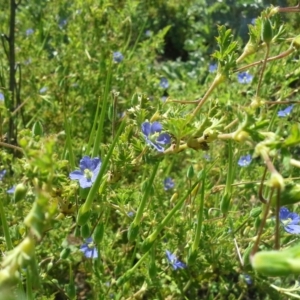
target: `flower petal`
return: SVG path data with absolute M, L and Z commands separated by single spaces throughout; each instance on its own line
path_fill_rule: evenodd
M 80 168 L 83 172 L 86 168 L 87 169 L 91 171 L 94 171 L 98 166 L 101 162 L 101 161 L 98 157 L 94 158 L 90 158 L 89 156 L 84 156 L 80 161 Z
M 300 234 L 300 225 L 289 225 L 291 224 L 288 225 L 284 227 L 285 231 L 286 231 L 291 234 Z
M 151 126 L 151 134 L 153 134 L 157 132 L 161 132 L 162 128 L 162 125 L 158 122 L 153 122 L 153 124 Z
M 79 181 L 80 187 L 83 188 L 87 188 L 92 186 L 92 182 L 91 179 L 87 179 L 87 178 L 83 176 Z
M 171 139 L 170 135 L 166 133 L 163 133 L 159 135 L 156 141 L 158 142 L 156 143 L 164 144 L 162 145 L 169 144 L 171 143 Z
M 99 173 L 102 163 L 100 161 L 97 166 L 93 171 L 93 175 L 91 179 L 92 182 L 96 182 L 95 181 Z
M 85 175 L 81 172 L 83 171 L 77 170 L 74 171 L 69 174 L 69 178 L 72 180 L 79 180 Z
M 160 145 L 156 143 L 154 143 L 150 141 L 149 141 L 152 146 L 158 151 L 160 152 L 164 152 L 164 147 L 163 147 Z
M 143 123 L 142 123 L 141 127 L 143 134 L 147 137 L 148 137 L 151 131 L 151 124 L 149 122 L 145 122 Z
M 288 218 L 288 216 L 290 213 L 290 211 L 285 207 L 281 207 L 279 213 L 279 218 L 280 220 L 284 220 Z

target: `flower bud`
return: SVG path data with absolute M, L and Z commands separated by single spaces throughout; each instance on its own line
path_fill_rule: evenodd
M 188 179 L 192 179 L 194 176 L 195 175 L 193 166 L 191 165 L 188 169 L 187 173 L 187 177 Z
M 17 185 L 14 192 L 14 203 L 17 203 L 25 198 L 27 191 L 27 187 L 23 184 L 21 183 Z
M 36 121 L 33 126 L 32 129 L 32 135 L 35 136 L 43 136 L 43 127 L 41 122 L 40 121 Z

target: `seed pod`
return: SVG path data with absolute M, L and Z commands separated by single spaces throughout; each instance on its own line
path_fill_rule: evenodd
M 104 234 L 104 223 L 100 222 L 99 222 L 95 229 L 93 236 L 93 240 L 94 240 L 96 244 L 98 244 L 102 241 Z
M 79 213 L 77 217 L 77 224 L 81 226 L 87 223 L 90 217 L 91 213 L 92 212 L 88 211 L 82 214 L 81 215 L 79 210 Z
M 253 258 L 251 263 L 253 268 L 258 272 L 266 276 L 276 277 L 277 276 L 288 276 L 293 274 L 296 275 L 300 275 L 300 260 L 298 256 L 297 258 L 297 253 L 299 253 L 300 247 L 299 245 L 291 248 L 283 251 L 262 251 L 257 253 Z
M 261 207 L 255 207 L 257 208 L 253 208 L 250 212 L 250 216 L 255 218 L 259 217 L 260 213 L 261 215 L 262 209 Z
M 136 238 L 138 234 L 139 230 L 139 225 L 137 225 L 133 223 L 131 223 L 131 224 L 128 231 L 128 240 L 131 242 L 133 242 Z
M 65 248 L 61 251 L 60 256 L 61 259 L 65 259 L 68 258 L 69 255 L 71 251 L 70 248 L 66 247 L 68 248 Z
M 148 271 L 150 278 L 155 278 L 157 274 L 157 268 L 155 262 L 155 260 L 151 260 L 148 270 Z
M 82 226 L 81 227 L 81 236 L 84 238 L 89 238 L 90 236 L 90 229 L 88 224 L 87 223 Z
M 273 35 L 273 31 L 271 22 L 269 18 L 263 18 L 262 20 L 261 33 L 261 37 L 262 41 L 266 43 L 266 44 L 270 44 L 271 40 L 272 42 Z
M 220 205 L 220 209 L 223 214 L 224 215 L 226 216 L 230 208 L 231 198 L 231 194 L 225 193 L 222 198 L 221 201 Z

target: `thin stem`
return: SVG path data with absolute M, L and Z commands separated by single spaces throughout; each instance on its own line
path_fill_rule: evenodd
M 188 119 L 188 122 L 186 123 L 190 123 L 192 119 L 193 119 L 200 109 L 205 103 L 208 98 L 216 87 L 221 83 L 223 82 L 225 78 L 223 74 L 219 73 L 218 73 L 215 78 L 213 82 L 203 97 L 199 102 L 197 106 Z
M 271 202 L 272 197 L 273 195 L 274 189 L 272 188 L 269 201 L 267 201 L 267 202 L 264 213 L 263 217 L 261 221 L 260 227 L 258 233 L 258 234 L 251 252 L 250 256 L 250 260 L 252 260 L 253 257 L 256 253 L 258 249 L 258 247 L 263 230 L 263 229 L 265 225 L 266 221 L 268 215 Z
M 266 43 L 266 51 L 265 56 L 262 67 L 260 74 L 259 80 L 256 91 L 256 96 L 257 98 L 261 87 L 263 77 L 266 66 L 267 60 L 269 55 L 270 49 L 270 44 L 268 43 Z
M 270 62 L 279 59 L 283 58 L 294 52 L 296 50 L 293 48 L 289 48 L 288 50 L 278 55 L 271 57 L 270 56 L 267 60 L 267 62 Z M 241 72 L 250 68 L 264 63 L 264 60 L 262 60 L 252 63 L 240 68 L 233 71 L 234 73 Z
M 259 194 L 258 192 L 259 199 L 262 203 L 266 204 L 267 202 L 267 201 L 263 196 L 263 185 L 267 171 L 267 167 L 265 167 L 264 171 L 263 176 L 260 183 Z
M 280 240 L 279 235 L 280 229 L 279 225 L 280 226 L 279 214 L 280 208 L 280 196 L 281 192 L 279 187 L 277 190 L 276 205 L 276 219 L 275 236 L 275 250 L 279 250 L 280 248 Z M 271 202 L 271 199 L 270 200 Z
M 203 176 L 201 184 L 201 188 L 200 199 L 198 214 L 197 227 L 194 241 L 192 247 L 192 252 L 194 252 L 198 249 L 200 241 L 202 229 L 203 219 L 204 202 L 205 192 L 205 179 L 206 175 L 205 172 L 205 168 L 203 171 Z

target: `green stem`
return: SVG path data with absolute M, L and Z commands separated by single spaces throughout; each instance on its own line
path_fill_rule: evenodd
M 205 185 L 206 173 L 204 168 L 202 177 L 203 175 L 201 186 L 200 200 L 198 214 L 198 219 L 196 233 L 194 241 L 192 247 L 192 253 L 196 251 L 198 248 L 200 241 L 202 228 L 203 220 L 204 199 L 205 191 Z
M 0 215 L 2 223 L 5 239 L 7 247 L 7 250 L 11 250 L 13 249 L 13 245 L 11 239 L 8 226 L 5 215 L 4 210 L 2 199 L 0 197 Z
M 195 116 L 203 105 L 204 105 L 206 101 L 210 95 L 217 86 L 224 81 L 225 78 L 223 74 L 219 73 L 218 72 L 213 82 L 210 87 L 207 91 L 203 97 L 199 102 L 197 106 L 188 119 L 187 125 L 189 123 L 190 123 Z
M 100 146 L 104 132 L 103 128 L 105 117 L 107 113 L 107 109 L 108 95 L 110 90 L 112 75 L 112 59 L 109 64 L 108 73 L 106 79 L 105 88 L 101 110 L 100 118 L 96 134 L 96 138 L 94 144 L 93 150 L 92 157 L 95 157 L 99 155 L 99 152 Z M 95 122 L 97 122 L 98 115 L 99 114 L 95 115 L 95 121 L 94 119 L 93 129 L 96 127 Z M 98 102 L 98 106 L 100 104 L 99 103 L 100 99 Z M 100 107 L 97 107 L 97 112 L 99 108 Z M 90 140 L 92 136 L 93 138 L 93 135 L 91 135 Z
M 112 155 L 115 146 L 117 142 L 119 137 L 123 131 L 125 127 L 126 123 L 126 117 L 125 117 L 120 126 L 113 141 L 103 162 L 101 166 L 100 171 L 97 177 L 90 190 L 86 200 L 79 210 L 77 218 L 77 223 L 82 226 L 83 225 L 88 221 L 86 220 L 81 220 L 81 217 L 88 212 L 91 208 L 94 199 L 96 195 L 101 184 L 101 181 L 105 173 L 109 163 L 110 158 Z
M 143 197 L 140 204 L 138 209 L 134 221 L 133 219 L 133 224 L 137 227 L 140 223 L 143 215 L 144 209 L 146 205 L 148 202 L 149 195 L 152 188 L 153 182 L 159 166 L 160 162 L 157 162 L 152 171 L 152 173 L 149 179 L 146 184 L 147 184 L 147 187 L 143 195 Z
M 196 187 L 199 183 L 201 181 L 197 181 L 177 203 L 164 219 L 160 222 L 158 226 L 152 234 L 145 239 L 142 245 L 142 247 L 144 250 L 148 250 L 152 247 L 153 243 L 156 239 L 158 235 L 168 223 L 170 220 L 174 215 L 181 207 L 183 203 L 188 197 Z
M 262 67 L 260 74 L 259 80 L 256 91 L 256 97 L 258 97 L 259 92 L 262 82 L 264 72 L 266 67 L 267 61 L 269 55 L 270 49 L 270 44 L 266 43 L 266 51 L 265 56 Z
M 26 271 L 26 290 L 27 300 L 34 300 L 32 289 L 32 280 L 31 271 L 29 266 L 27 266 Z

